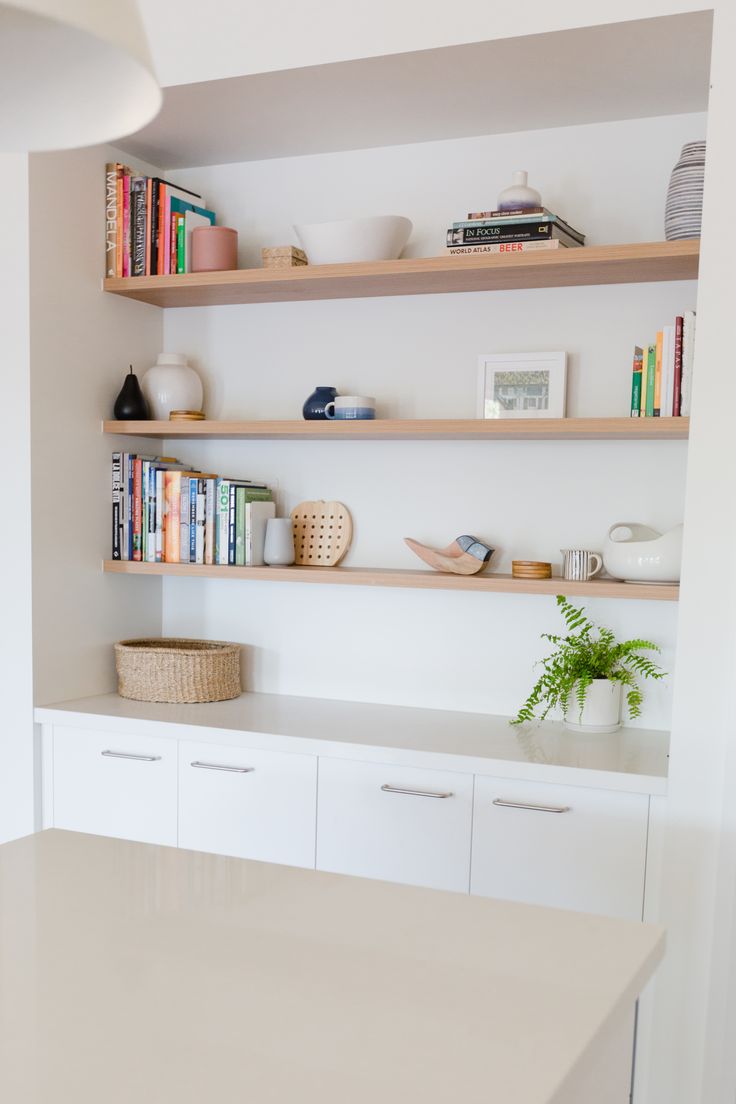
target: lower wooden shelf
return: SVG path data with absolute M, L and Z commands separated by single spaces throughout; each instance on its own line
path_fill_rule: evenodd
M 420 569 L 416 570 L 349 567 L 244 567 L 179 563 L 145 563 L 126 561 L 104 561 L 104 572 L 129 575 L 230 579 L 330 585 L 344 585 L 550 595 L 561 593 L 570 596 L 676 601 L 679 597 L 679 585 L 632 584 L 610 579 L 600 579 L 587 582 L 571 582 L 558 578 L 542 580 L 520 580 L 506 574 L 483 574 L 472 576 L 461 576 Z

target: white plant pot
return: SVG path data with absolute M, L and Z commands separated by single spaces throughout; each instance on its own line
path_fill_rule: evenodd
M 584 707 L 581 714 L 575 694 L 575 687 L 571 692 L 564 724 L 567 728 L 575 731 L 587 733 L 611 733 L 617 731 L 621 726 L 622 685 L 605 679 L 596 679 L 587 689 Z

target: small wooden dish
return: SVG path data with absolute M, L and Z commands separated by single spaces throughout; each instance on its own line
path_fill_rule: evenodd
M 516 578 L 533 579 L 546 579 L 551 578 L 552 572 L 551 563 L 542 561 L 526 561 L 514 560 L 512 563 L 512 577 Z
M 169 420 L 205 420 L 205 415 L 202 411 L 180 410 L 172 410 L 169 414 Z

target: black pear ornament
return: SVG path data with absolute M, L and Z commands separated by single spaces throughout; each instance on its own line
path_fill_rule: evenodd
M 148 407 L 137 377 L 133 372 L 133 366 L 130 364 L 130 369 L 114 405 L 114 416 L 116 420 L 147 420 L 149 416 Z

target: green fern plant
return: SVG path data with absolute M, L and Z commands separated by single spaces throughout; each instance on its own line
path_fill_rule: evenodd
M 638 679 L 661 679 L 667 674 L 642 651 L 661 651 L 656 644 L 639 638 L 618 643 L 612 630 L 597 626 L 586 616 L 584 608 L 576 608 L 561 594 L 555 599 L 566 624 L 567 635 L 542 634 L 542 638 L 554 645 L 553 653 L 539 661 L 543 671 L 512 723 L 516 725 L 546 718 L 551 710 L 559 707 L 566 716 L 573 699 L 582 716 L 588 689 L 595 679 L 607 679 L 626 688 L 626 701 L 631 719 L 640 716 L 643 696 Z

